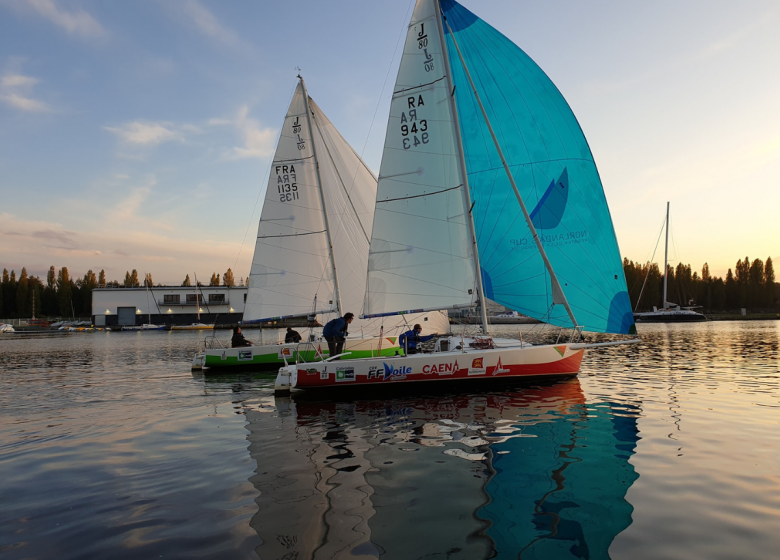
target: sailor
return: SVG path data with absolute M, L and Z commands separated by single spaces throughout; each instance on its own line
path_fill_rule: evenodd
M 233 335 L 231 341 L 231 347 L 234 348 L 241 347 L 252 346 L 252 343 L 245 338 L 241 332 L 241 328 L 237 326 L 233 330 Z
M 294 330 L 290 327 L 287 327 L 287 330 L 285 338 L 285 343 L 299 343 L 302 339 L 300 333 Z
M 422 329 L 421 324 L 415 324 L 413 329 L 405 332 L 399 336 L 399 344 L 404 350 L 406 355 L 421 353 L 421 351 L 418 347 L 419 343 L 430 340 L 438 335 L 437 333 L 425 336 L 420 336 Z
M 349 324 L 353 321 L 354 314 L 349 312 L 342 317 L 334 319 L 328 322 L 323 329 L 323 336 L 327 342 L 329 351 L 331 357 L 336 356 L 342 353 L 345 340 L 348 335 L 347 329 Z

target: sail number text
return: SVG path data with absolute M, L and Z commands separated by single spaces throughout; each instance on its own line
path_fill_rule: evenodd
M 277 176 L 277 186 L 280 202 L 288 202 L 299 199 L 299 194 L 296 182 L 296 174 L 294 165 L 276 165 L 275 169 Z
M 418 118 L 418 110 L 426 105 L 422 95 L 407 97 L 408 110 L 401 113 L 401 120 L 400 131 L 403 137 L 402 140 L 404 151 L 429 142 L 428 124 L 426 119 L 422 119 Z

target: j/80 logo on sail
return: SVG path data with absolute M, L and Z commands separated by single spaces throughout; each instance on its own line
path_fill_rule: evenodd
M 403 377 L 407 374 L 412 374 L 412 368 L 407 366 L 397 367 L 383 363 L 385 372 L 383 380 L 386 380 L 392 377 Z

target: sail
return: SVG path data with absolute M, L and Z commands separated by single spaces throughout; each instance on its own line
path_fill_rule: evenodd
M 486 297 L 526 315 L 563 327 L 573 326 L 557 294 L 518 203 L 464 69 L 466 65 L 531 218 L 563 292 L 579 325 L 592 332 L 635 333 L 634 323 L 617 241 L 603 188 L 590 148 L 572 111 L 558 89 L 530 57 L 506 37 L 453 0 L 440 1 L 461 133 L 479 250 L 481 270 Z M 457 54 L 453 34 L 464 60 Z
M 366 316 L 420 309 L 441 309 L 471 304 L 474 298 L 475 272 L 469 243 L 468 226 L 450 105 L 436 6 L 428 1 L 417 3 L 409 27 L 392 99 L 378 185 L 368 265 L 368 277 L 363 311 Z
M 244 315 L 244 322 L 276 317 L 302 315 L 336 308 L 333 269 L 329 252 L 327 235 L 312 146 L 312 135 L 307 123 L 303 84 L 298 84 L 286 116 L 271 168 L 267 190 L 259 225 Z

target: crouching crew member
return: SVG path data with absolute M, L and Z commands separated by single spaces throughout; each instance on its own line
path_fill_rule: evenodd
M 328 322 L 323 329 L 323 336 L 327 342 L 329 350 L 330 357 L 337 356 L 343 352 L 345 340 L 348 335 L 347 329 L 349 324 L 353 321 L 354 314 L 348 312 L 343 317 L 334 319 Z
M 301 335 L 290 327 L 287 327 L 287 330 L 285 338 L 285 343 L 299 343 L 302 339 Z
M 422 351 L 418 348 L 418 344 L 432 339 L 438 335 L 437 333 L 425 336 L 420 336 L 422 329 L 421 324 L 415 324 L 413 329 L 402 334 L 399 338 L 399 344 L 404 350 L 406 355 L 416 354 Z

